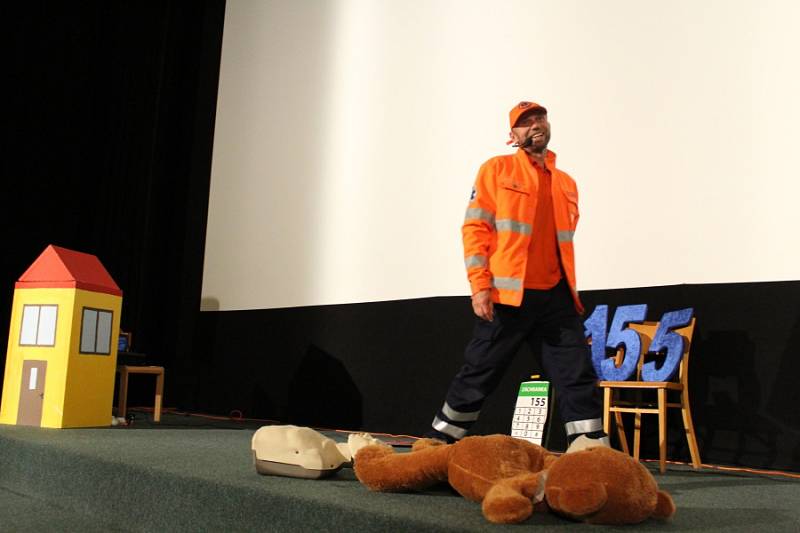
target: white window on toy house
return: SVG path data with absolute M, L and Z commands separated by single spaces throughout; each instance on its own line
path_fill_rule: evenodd
M 53 347 L 55 344 L 55 337 L 58 305 L 23 305 L 23 313 L 19 344 L 22 346 L 46 346 Z
M 85 354 L 106 355 L 110 354 L 113 313 L 110 311 L 83 307 L 80 346 L 80 353 Z

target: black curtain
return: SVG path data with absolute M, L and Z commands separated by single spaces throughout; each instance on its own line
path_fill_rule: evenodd
M 11 59 L 7 64 L 6 128 L 11 138 L 3 154 L 2 207 L 5 244 L 0 260 L 0 339 L 7 339 L 14 283 L 49 243 L 97 255 L 123 291 L 122 328 L 133 332 L 133 349 L 147 353 L 152 361 L 168 367 L 167 393 L 191 388 L 192 339 L 199 306 L 214 123 L 225 1 L 161 1 L 153 2 L 31 2 L 1 9 L 11 40 Z M 169 405 L 181 403 L 173 394 Z

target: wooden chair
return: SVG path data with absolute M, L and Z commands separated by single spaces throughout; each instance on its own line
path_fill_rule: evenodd
M 137 366 L 121 365 L 116 368 L 120 375 L 120 382 L 119 386 L 117 416 L 125 418 L 127 411 L 127 397 L 129 377 L 130 374 L 147 374 L 156 376 L 156 381 L 153 416 L 154 422 L 160 422 L 162 409 L 162 403 L 164 384 L 164 367 L 158 366 Z
M 638 333 L 643 343 L 633 381 L 602 381 L 598 383 L 604 393 L 604 431 L 610 435 L 610 414 L 614 413 L 619 438 L 623 452 L 630 454 L 626 438 L 621 413 L 634 413 L 634 425 L 633 458 L 639 459 L 641 420 L 641 414 L 657 414 L 659 426 L 659 468 L 661 473 L 665 473 L 667 431 L 666 420 L 668 408 L 680 408 L 686 435 L 694 469 L 700 468 L 701 464 L 690 408 L 688 384 L 688 373 L 691 342 L 696 319 L 692 318 L 689 325 L 673 331 L 684 338 L 684 349 L 674 381 L 642 381 L 641 372 L 649 347 L 658 326 L 658 322 L 631 323 L 629 327 Z M 657 391 L 657 402 L 648 402 L 641 400 L 645 389 Z M 632 389 L 636 391 L 633 400 L 619 398 L 621 389 Z M 668 401 L 668 392 L 680 394 L 676 401 Z M 622 354 L 620 350 L 617 354 L 617 366 L 621 363 Z
M 133 356 L 141 358 L 143 362 L 146 355 L 132 351 L 132 333 L 120 330 L 119 337 L 127 339 L 125 352 L 118 352 L 118 360 L 117 371 L 120 375 L 119 390 L 118 388 L 117 416 L 125 418 L 127 411 L 127 397 L 130 374 L 147 374 L 156 376 L 156 380 L 153 416 L 154 422 L 160 422 L 161 415 L 164 384 L 164 367 L 160 366 L 120 363 L 120 354 L 124 353 L 129 359 Z

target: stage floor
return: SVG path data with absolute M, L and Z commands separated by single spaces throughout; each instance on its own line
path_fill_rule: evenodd
M 0 425 L 0 530 L 115 531 L 492 531 L 521 527 L 492 525 L 484 520 L 479 505 L 465 500 L 444 485 L 418 493 L 384 494 L 370 492 L 357 481 L 351 469 L 343 469 L 330 479 L 308 480 L 257 475 L 251 461 L 250 440 L 259 423 L 208 419 L 165 413 L 162 424 L 150 423 L 147 414 L 139 411 L 132 427 L 55 430 Z M 636 526 L 636 530 L 711 531 L 800 531 L 800 480 L 791 477 L 704 469 L 698 472 L 681 465 L 670 465 L 666 474 L 658 475 L 656 463 L 646 463 L 662 487 L 671 493 L 679 510 L 669 524 L 651 521 Z M 571 531 L 593 527 L 575 524 L 550 514 L 538 514 L 523 524 L 539 531 Z M 414 440 L 377 435 L 381 439 L 404 445 Z M 346 440 L 346 433 L 324 432 L 338 440 Z

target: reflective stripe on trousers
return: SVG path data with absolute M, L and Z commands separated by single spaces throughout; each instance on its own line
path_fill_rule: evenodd
M 589 433 L 602 430 L 603 428 L 602 420 L 599 418 L 572 421 L 565 424 L 565 428 L 567 436 L 585 433 Z

